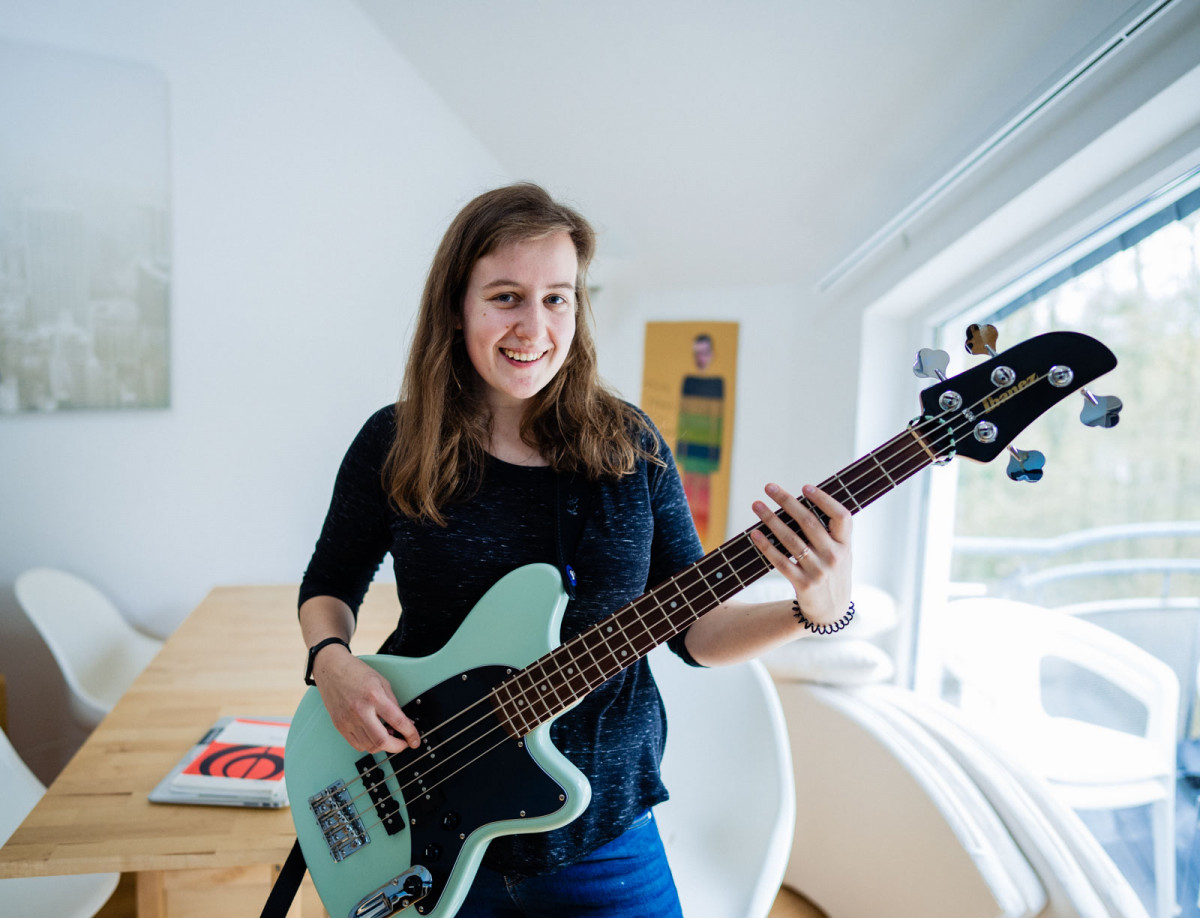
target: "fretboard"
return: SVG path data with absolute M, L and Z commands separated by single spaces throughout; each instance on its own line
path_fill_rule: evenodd
M 619 610 L 508 678 L 492 691 L 492 703 L 502 724 L 511 735 L 518 738 L 565 711 L 587 694 L 697 621 L 701 616 L 732 597 L 770 570 L 770 563 L 752 542 L 751 531 L 762 531 L 777 548 L 780 544 L 762 521 L 734 537 Z M 915 429 L 909 429 L 831 477 L 819 487 L 855 514 L 935 461 L 937 457 Z M 794 532 L 800 532 L 799 524 L 782 510 L 775 514 Z M 806 498 L 800 499 L 827 527 L 829 518 Z

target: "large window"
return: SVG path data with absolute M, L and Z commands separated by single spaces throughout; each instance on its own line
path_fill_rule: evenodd
M 1034 575 L 1044 567 L 1143 558 L 1198 558 L 1197 544 L 1187 544 L 1188 527 L 1163 526 L 1150 532 L 1152 524 L 1200 522 L 1200 269 L 1200 215 L 1200 210 L 1168 225 L 997 321 L 1002 347 L 1048 330 L 1075 329 L 1099 338 L 1118 356 L 1118 368 L 1094 384 L 1098 394 L 1116 394 L 1124 404 L 1117 427 L 1110 430 L 1083 427 L 1078 420 L 1083 398 L 1048 413 L 1018 438 L 1017 447 L 1046 454 L 1045 478 L 1036 484 L 1015 484 L 1006 480 L 1004 459 L 958 475 L 951 591 L 1011 594 L 1055 606 L 1113 597 L 1117 590 L 1152 596 L 1164 590 L 1163 577 L 1146 572 L 1127 576 L 1068 577 L 1053 579 Z M 1200 572 L 1169 570 L 1170 590 L 1181 595 L 1200 595 Z M 1103 527 L 1127 528 L 1132 540 L 1115 537 L 1089 540 L 1055 538 Z
M 1189 868 L 1200 774 L 1200 709 L 1196 706 L 1200 645 L 1200 215 L 1200 192 L 1193 192 L 1132 229 L 1077 259 L 1071 266 L 990 315 L 970 319 L 993 322 L 1000 331 L 999 350 L 1045 331 L 1071 329 L 1097 337 L 1118 355 L 1119 367 L 1091 385 L 1096 396 L 1117 395 L 1124 407 L 1113 429 L 1085 428 L 1079 420 L 1083 397 L 1056 406 L 1016 439 L 1017 449 L 1045 453 L 1044 478 L 1033 485 L 1007 480 L 1005 456 L 983 467 L 954 462 L 933 503 L 931 531 L 954 533 L 940 541 L 947 583 L 926 586 L 926 596 L 968 601 L 958 606 L 936 603 L 942 610 L 1011 610 L 1014 614 L 1008 634 L 993 639 L 973 665 L 1018 679 L 1018 665 L 1007 657 L 1043 640 L 1038 619 L 1017 620 L 1016 607 L 976 602 L 971 598 L 1011 600 L 1096 625 L 1165 663 L 1166 679 L 1172 671 L 1180 689 L 1166 754 L 1177 805 L 1178 881 L 1180 901 L 1197 902 L 1196 871 Z M 1087 664 L 1048 656 L 1039 670 L 1039 703 L 1056 727 L 1079 721 L 1135 735 L 1149 732 L 1155 705 L 1115 686 Z M 1155 826 L 1144 800 L 1080 813 L 1147 903 L 1153 903 Z M 953 641 L 972 642 L 959 624 L 927 607 L 921 628 L 946 631 L 938 653 L 923 656 L 924 684 L 936 683 L 950 700 L 966 703 L 972 672 L 955 672 Z M 942 328 L 943 345 L 953 349 L 962 340 L 962 318 Z M 1026 748 L 1017 754 L 1037 756 L 1026 735 Z M 1093 762 L 1098 773 L 1114 762 Z

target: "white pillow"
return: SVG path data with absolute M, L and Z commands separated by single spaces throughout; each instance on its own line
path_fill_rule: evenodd
M 888 681 L 894 673 L 894 666 L 890 657 L 882 649 L 866 640 L 820 641 L 805 637 L 776 648 L 763 655 L 761 660 L 773 677 L 781 682 L 792 681 L 812 682 L 830 685 L 858 685 Z

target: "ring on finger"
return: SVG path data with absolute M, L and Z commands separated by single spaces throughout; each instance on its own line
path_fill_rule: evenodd
M 809 554 L 811 550 L 810 546 L 805 545 L 801 552 L 795 556 L 794 563 L 799 564 Z

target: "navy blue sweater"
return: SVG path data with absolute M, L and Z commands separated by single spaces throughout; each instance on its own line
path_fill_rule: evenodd
M 442 647 L 493 582 L 517 567 L 534 562 L 555 563 L 555 475 L 550 469 L 515 466 L 493 458 L 483 471 L 480 491 L 442 509 L 449 523 L 445 528 L 404 517 L 388 502 L 380 472 L 395 433 L 394 409 L 390 406 L 372 415 L 351 445 L 339 470 L 329 511 L 301 587 L 299 602 L 318 595 L 336 596 L 356 611 L 385 554 L 391 552 L 402 613 L 386 651 L 407 656 L 425 656 Z M 544 873 L 579 859 L 622 833 L 641 812 L 668 797 L 658 773 L 666 735 L 665 712 L 647 663 L 643 660 L 609 680 L 551 725 L 552 742 L 588 777 L 593 793 L 589 808 L 573 823 L 551 832 L 511 836 L 491 841 L 484 864 L 513 876 Z M 670 450 L 657 433 L 657 452 L 666 467 L 642 460 L 631 475 L 590 485 L 590 508 L 572 561 L 579 577 L 576 599 L 569 604 L 563 620 L 562 641 L 576 635 L 703 555 Z M 670 642 L 675 652 L 694 665 L 679 635 Z

